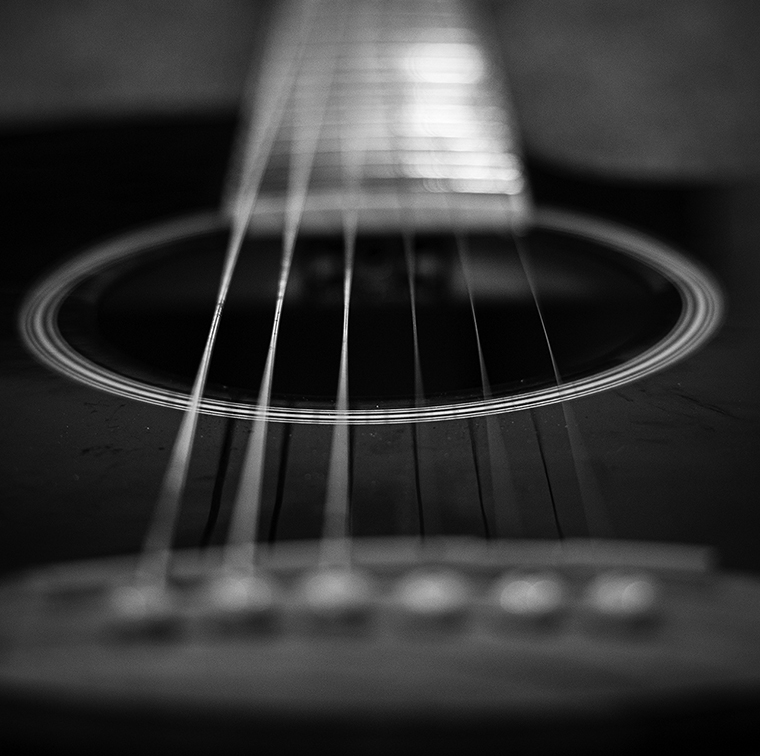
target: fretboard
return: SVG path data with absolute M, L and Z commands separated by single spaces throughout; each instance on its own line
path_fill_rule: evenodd
M 297 183 L 308 173 L 306 224 L 317 226 L 337 225 L 337 211 L 348 203 L 361 209 L 365 225 L 407 222 L 419 226 L 503 225 L 524 220 L 530 209 L 526 181 L 503 76 L 478 32 L 479 24 L 471 5 L 452 0 L 302 0 L 289 4 L 274 23 L 254 93 L 247 102 L 251 117 L 244 119 L 239 149 L 235 158 L 228 199 L 233 203 L 257 161 L 266 160 L 255 218 L 265 225 L 274 219 Z

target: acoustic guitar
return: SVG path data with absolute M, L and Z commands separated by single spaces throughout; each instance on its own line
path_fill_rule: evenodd
M 654 237 L 587 213 L 546 206 L 552 191 L 581 204 L 589 187 L 526 164 L 488 16 L 479 6 L 447 0 L 364 2 L 306 0 L 276 6 L 239 118 L 131 123 L 17 134 L 2 140 L 19 169 L 7 205 L 18 210 L 30 256 L 9 250 L 15 334 L 4 333 L 4 580 L 0 589 L 0 743 L 19 752 L 271 752 L 415 750 L 551 753 L 635 752 L 700 746 L 741 753 L 757 732 L 760 618 L 755 506 L 758 415 L 754 391 L 760 346 L 750 308 L 734 308 L 709 268 Z M 695 206 L 695 191 L 617 189 L 589 195 L 658 211 L 641 220 L 677 239 L 673 216 Z M 93 186 L 103 156 L 122 153 L 110 182 Z M 50 173 L 51 155 L 68 170 Z

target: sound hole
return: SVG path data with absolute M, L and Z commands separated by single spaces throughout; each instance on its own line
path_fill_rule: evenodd
M 416 296 L 420 360 L 427 404 L 477 401 L 483 394 L 473 310 L 493 396 L 512 396 L 557 385 L 536 306 L 510 234 L 469 234 L 465 261 L 472 287 L 472 307 L 454 235 L 424 234 L 415 239 L 414 287 Z M 227 238 L 224 228 L 213 229 L 147 244 L 79 278 L 59 307 L 57 321 L 64 340 L 89 361 L 109 371 L 173 391 L 189 391 L 209 326 Z M 619 366 L 658 343 L 672 331 L 682 314 L 682 295 L 669 278 L 636 258 L 611 251 L 603 242 L 539 227 L 526 240 L 546 327 L 563 381 L 582 379 Z M 400 234 L 367 234 L 358 238 L 349 330 L 351 407 L 415 407 L 414 348 L 408 271 Z M 319 408 L 333 405 L 337 381 L 342 319 L 343 242 L 339 236 L 311 234 L 298 241 L 283 314 L 273 386 L 274 405 Z M 281 247 L 276 235 L 247 239 L 224 314 L 210 373 L 208 396 L 245 403 L 255 402 L 270 338 Z

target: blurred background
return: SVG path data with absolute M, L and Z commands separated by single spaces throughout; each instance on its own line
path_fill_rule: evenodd
M 760 168 L 760 5 L 750 0 L 491 0 L 481 3 L 494 19 L 539 199 L 565 201 L 578 196 L 577 186 L 562 193 L 561 178 L 592 179 L 606 185 L 600 195 L 628 184 L 699 189 L 742 190 L 711 204 L 707 217 L 701 203 L 694 211 L 673 209 L 671 213 L 690 212 L 688 237 L 673 240 L 700 247 L 699 254 L 710 254 L 715 227 L 730 228 L 731 245 L 752 246 L 756 237 L 754 187 Z M 85 123 L 90 127 L 121 122 L 185 118 L 185 125 L 216 120 L 220 132 L 198 137 L 205 146 L 215 138 L 220 151 L 206 146 L 196 168 L 199 187 L 205 178 L 209 193 L 198 201 L 212 203 L 244 79 L 265 13 L 263 0 L 4 0 L 0 5 L 0 135 L 14 136 L 40 129 L 59 129 Z M 17 143 L 1 151 L 6 165 L 44 157 Z M 626 216 L 618 197 L 605 212 Z M 679 232 L 654 221 L 656 231 L 678 238 Z M 655 191 L 651 203 L 679 202 Z M 549 170 L 554 181 L 543 182 L 543 169 Z M 201 164 L 213 153 L 214 166 Z M 635 222 L 638 210 L 623 220 Z M 743 260 L 741 279 L 748 274 Z
M 562 164 L 607 174 L 662 178 L 720 178 L 754 176 L 760 168 L 760 54 L 756 45 L 760 26 L 760 7 L 752 0 L 494 0 L 483 4 L 495 16 L 526 144 L 531 153 Z M 262 15 L 263 0 L 4 0 L 0 5 L 0 120 L 4 126 L 49 120 L 216 111 L 235 108 Z

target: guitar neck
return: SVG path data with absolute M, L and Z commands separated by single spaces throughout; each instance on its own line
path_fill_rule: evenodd
M 247 98 L 238 149 L 233 160 L 225 205 L 231 209 L 244 193 L 252 174 L 262 171 L 261 190 L 267 216 L 302 184 L 308 188 L 307 226 L 318 219 L 337 225 L 337 219 L 325 219 L 325 207 L 345 206 L 346 197 L 363 212 L 365 222 L 385 226 L 405 213 L 404 220 L 418 226 L 504 225 L 524 221 L 531 205 L 511 107 L 505 91 L 504 79 L 479 32 L 479 24 L 471 6 L 452 0 L 429 0 L 345 3 L 338 0 L 307 0 L 291 4 L 274 22 L 273 42 L 265 53 L 253 95 Z

